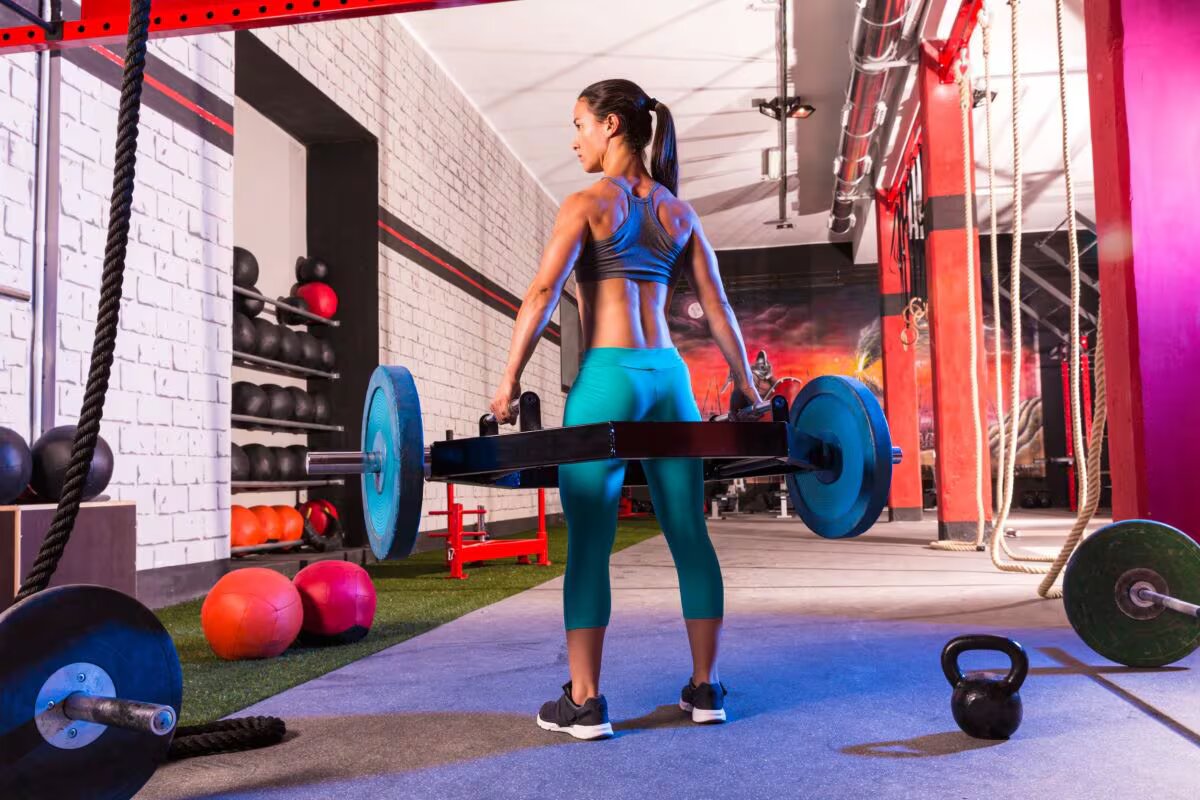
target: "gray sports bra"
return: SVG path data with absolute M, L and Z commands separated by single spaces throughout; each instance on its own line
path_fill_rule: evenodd
M 660 185 L 656 185 L 646 198 L 638 198 L 621 182 L 604 177 L 622 190 L 629 200 L 629 211 L 626 218 L 612 235 L 602 240 L 589 239 L 585 242 L 575 267 L 577 282 L 593 282 L 608 278 L 626 278 L 641 281 L 649 281 L 670 285 L 676 276 L 684 246 L 677 244 L 663 227 L 656 214 L 653 199 Z

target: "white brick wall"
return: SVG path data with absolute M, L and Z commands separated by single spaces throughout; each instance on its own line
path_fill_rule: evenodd
M 34 221 L 37 126 L 37 57 L 34 53 L 0 56 L 0 169 L 0 284 L 30 292 L 34 267 Z M 0 425 L 11 428 L 27 439 L 31 436 L 30 397 L 30 359 L 34 320 L 30 303 L 0 296 Z
M 138 173 L 119 336 L 102 433 L 114 451 L 116 465 L 109 493 L 138 503 L 138 569 L 211 560 L 228 555 L 229 465 L 229 382 L 231 335 L 232 156 L 149 108 L 143 106 L 139 138 Z M 59 425 L 73 422 L 78 414 L 91 350 L 111 186 L 118 91 L 66 61 L 63 66 L 61 246 L 57 365 Z M 231 34 L 150 42 L 150 51 L 231 103 L 233 92 Z
M 535 272 L 542 247 L 550 233 L 557 206 L 408 29 L 400 16 L 259 30 L 255 34 L 380 139 L 380 202 L 393 213 L 520 298 Z M 380 363 L 399 363 L 412 370 L 420 392 L 427 440 L 441 439 L 450 428 L 459 436 L 477 435 L 477 419 L 487 408 L 506 359 L 513 320 L 469 296 L 381 244 Z M 526 370 L 522 386 L 541 395 L 545 424 L 560 425 L 564 400 L 561 390 L 558 346 L 543 339 Z M 537 508 L 535 493 L 460 487 L 456 497 L 466 505 L 485 504 L 492 520 L 534 516 Z M 426 486 L 425 509 L 445 507 L 445 488 L 440 483 Z M 559 512 L 557 492 L 548 492 L 548 512 Z M 444 527 L 444 522 L 426 516 L 422 529 Z

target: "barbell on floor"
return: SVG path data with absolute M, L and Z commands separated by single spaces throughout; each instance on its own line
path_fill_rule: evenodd
M 132 796 L 168 756 L 182 699 L 182 671 L 172 640 L 155 615 L 131 597 L 107 587 L 74 585 L 45 589 L 0 613 L 0 737 L 0 797 L 45 797 L 57 800 L 124 798 Z
M 676 457 L 705 458 L 705 480 L 785 474 L 792 506 L 811 530 L 828 539 L 860 535 L 876 521 L 888 498 L 893 464 L 901 460 L 900 448 L 893 448 L 886 419 L 876 398 L 862 382 L 842 376 L 823 376 L 807 383 L 789 409 L 783 396 L 772 399 L 770 421 L 672 422 L 612 422 L 542 429 L 535 394 L 523 394 L 520 407 L 523 420 L 537 411 L 536 423 L 522 424 L 523 432 L 502 436 L 490 434 L 496 429 L 494 416 L 480 419 L 481 437 L 443 440 L 425 448 L 419 397 L 412 375 L 402 366 L 380 366 L 373 372 L 364 401 L 360 451 L 308 453 L 306 466 L 309 476 L 361 474 L 364 515 L 370 547 L 378 559 L 396 559 L 410 555 L 418 535 L 424 481 L 431 480 L 509 488 L 547 488 L 557 486 L 558 465 L 613 458 L 627 461 L 625 485 L 645 485 L 640 460 Z
M 1163 523 L 1133 518 L 1108 525 L 1085 538 L 1067 564 L 1064 579 L 1064 607 L 1070 624 L 1088 646 L 1110 660 L 1132 667 L 1160 667 L 1184 658 L 1200 647 L 1200 546 L 1183 532 Z

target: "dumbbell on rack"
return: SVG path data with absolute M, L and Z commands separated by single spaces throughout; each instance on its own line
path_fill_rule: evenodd
M 496 423 L 486 415 L 479 423 L 486 436 L 441 441 L 425 448 L 419 398 L 413 378 L 402 366 L 380 366 L 373 372 L 364 403 L 360 451 L 308 453 L 306 466 L 309 476 L 361 474 L 365 524 L 372 551 L 380 559 L 406 558 L 417 541 L 424 481 L 430 480 L 508 488 L 556 488 L 558 465 L 611 458 L 627 460 L 625 485 L 646 485 L 640 460 L 673 457 L 705 458 L 705 480 L 786 474 L 792 506 L 811 529 L 828 539 L 860 535 L 875 522 L 887 500 L 893 464 L 902 458 L 899 449 L 893 447 L 885 417 L 875 397 L 860 381 L 840 376 L 825 376 L 808 382 L 788 411 L 785 398 L 773 399 L 771 421 L 745 421 L 741 414 L 733 421 L 701 422 L 611 422 L 547 429 L 533 428 L 509 435 L 491 435 Z M 523 398 L 519 407 L 531 427 L 537 402 Z M 766 412 L 763 408 L 751 410 L 749 417 Z

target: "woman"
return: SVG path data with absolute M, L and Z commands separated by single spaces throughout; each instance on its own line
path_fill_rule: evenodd
M 675 197 L 678 169 L 674 128 L 669 110 L 629 80 L 606 80 L 585 88 L 574 106 L 574 149 L 585 172 L 604 174 L 593 186 L 565 198 L 536 275 L 517 315 L 506 371 L 490 407 L 500 422 L 513 420 L 511 405 L 521 394 L 519 378 L 554 310 L 569 272 L 576 270 L 585 357 L 566 403 L 563 426 L 612 421 L 700 421 L 688 369 L 671 342 L 666 315 L 675 282 L 685 271 L 708 319 L 711 335 L 732 368 L 736 387 L 754 404 L 761 405 L 737 322 L 722 287 L 715 255 L 691 206 Z M 599 681 L 603 641 L 611 604 L 608 570 L 625 462 L 609 460 L 560 466 L 559 487 L 568 529 L 568 554 L 563 593 L 570 680 L 559 699 L 545 704 L 537 717 L 540 727 L 589 740 L 613 735 Z M 681 694 L 680 707 L 699 723 L 725 721 L 724 688 L 718 681 L 716 662 L 723 611 L 723 587 L 718 560 L 707 533 L 703 509 L 702 465 L 699 459 L 674 458 L 643 461 L 657 515 L 675 562 L 693 661 L 693 674 Z M 653 111 L 657 115 L 650 171 L 644 165 L 644 151 L 651 139 Z

